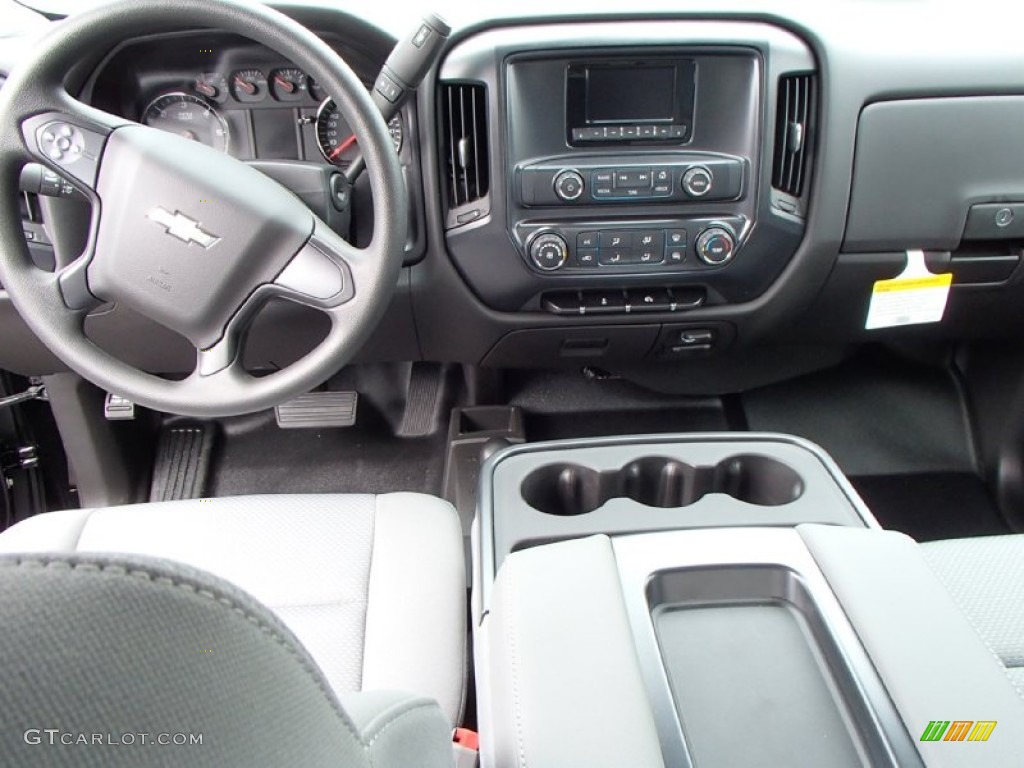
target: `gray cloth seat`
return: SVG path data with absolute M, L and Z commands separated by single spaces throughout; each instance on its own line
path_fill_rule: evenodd
M 0 534 L 0 553 L 122 553 L 160 558 L 212 573 L 241 589 L 272 610 L 309 651 L 335 695 L 372 690 L 402 690 L 437 701 L 450 724 L 458 724 L 463 709 L 466 655 L 466 583 L 462 536 L 456 511 L 443 500 L 420 494 L 396 493 L 383 495 L 269 495 L 131 505 L 102 509 L 53 512 L 30 518 Z
M 923 543 L 921 547 L 928 562 L 976 630 L 1004 667 L 1007 675 L 1024 698 L 1024 535 L 1003 535 Z
M 0 764 L 22 768 L 74 766 L 141 768 L 175 765 L 206 766 L 303 766 L 307 768 L 395 768 L 414 765 L 426 768 L 451 768 L 454 759 L 449 721 L 433 700 L 393 691 L 336 695 L 307 651 L 280 619 L 246 593 L 208 573 L 156 558 L 79 554 L 0 555 L 0 645 L 4 650 L 0 674 Z

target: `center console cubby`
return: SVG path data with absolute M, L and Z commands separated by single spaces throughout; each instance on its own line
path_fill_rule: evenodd
M 832 460 L 817 447 L 796 437 L 780 435 L 734 434 L 691 435 L 585 439 L 516 446 L 497 454 L 484 470 L 478 508 L 485 582 L 492 579 L 507 554 L 527 547 L 595 534 L 611 535 L 672 529 L 753 526 L 789 526 L 811 523 L 864 527 L 875 523 Z

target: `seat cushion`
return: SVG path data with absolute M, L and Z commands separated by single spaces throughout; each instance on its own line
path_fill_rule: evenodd
M 433 700 L 397 692 L 359 692 L 336 697 L 307 651 L 278 617 L 243 591 L 209 573 L 163 559 L 90 553 L 0 555 L 0 640 L 4 662 L 0 667 L 0 765 L 24 768 L 79 768 L 87 765 L 108 768 L 154 768 L 172 765 L 243 766 L 302 766 L 306 768 L 452 767 L 451 724 Z
M 133 505 L 93 510 L 73 510 L 43 514 L 17 524 L 0 535 L 0 553 L 49 552 L 95 552 L 128 553 L 165 558 L 205 570 L 235 584 L 272 609 L 306 646 L 337 694 L 367 690 L 399 689 L 434 698 L 454 724 L 461 718 L 465 676 L 465 570 L 461 532 L 456 511 L 443 500 L 421 494 L 399 493 L 383 495 L 287 495 L 247 496 Z
M 1007 674 L 1020 694 L 1024 697 L 1024 535 L 1005 535 L 933 542 L 921 545 L 927 560 L 981 636 L 1006 668 Z

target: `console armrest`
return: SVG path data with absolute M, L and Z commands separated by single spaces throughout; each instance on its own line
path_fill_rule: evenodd
M 1018 764 L 1024 751 L 1024 705 L 1001 666 L 923 558 L 918 543 L 899 533 L 803 524 L 797 529 L 849 618 L 877 670 L 912 737 L 918 740 L 932 720 L 998 721 L 998 725 L 988 742 L 968 746 L 938 742 L 918 742 L 917 747 L 928 765 L 965 766 Z
M 521 551 L 506 557 L 497 577 L 489 609 L 478 628 L 476 645 L 483 766 L 561 767 L 584 764 L 590 768 L 663 768 L 661 750 L 637 658 L 610 540 L 605 535 Z

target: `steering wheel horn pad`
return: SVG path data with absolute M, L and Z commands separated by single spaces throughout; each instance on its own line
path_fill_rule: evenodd
M 387 307 L 401 268 L 407 232 L 407 194 L 387 126 L 359 79 L 328 45 L 292 19 L 265 6 L 230 0 L 123 0 L 72 15 L 38 41 L 33 57 L 12 73 L 0 93 L 0 281 L 30 328 L 59 358 L 97 386 L 157 410 L 200 417 L 220 417 L 266 409 L 309 390 L 333 374 L 357 352 Z M 319 220 L 289 191 L 238 160 L 197 143 L 116 117 L 77 101 L 63 89 L 64 75 L 82 58 L 119 40 L 182 25 L 213 28 L 242 35 L 268 46 L 317 78 L 345 115 L 364 153 L 373 201 L 373 239 L 364 249 L 350 245 Z M 51 274 L 34 267 L 22 236 L 17 179 L 26 160 L 41 163 L 70 180 L 90 198 L 94 209 L 88 247 L 76 261 Z M 183 335 L 197 348 L 197 367 L 190 377 L 176 382 L 136 369 L 96 346 L 84 333 L 85 313 L 102 301 L 119 302 Z M 280 371 L 254 378 L 243 369 L 241 351 L 248 326 L 263 302 L 277 296 L 327 313 L 331 327 L 322 342 L 299 361 Z
M 228 322 L 258 286 L 273 281 L 309 239 L 314 229 L 314 216 L 295 196 L 257 171 L 213 149 L 181 137 L 137 126 L 126 126 L 110 134 L 101 162 L 97 190 L 102 206 L 95 252 L 87 271 L 89 288 L 100 300 L 120 302 L 187 337 L 197 348 L 209 347 L 222 337 Z

